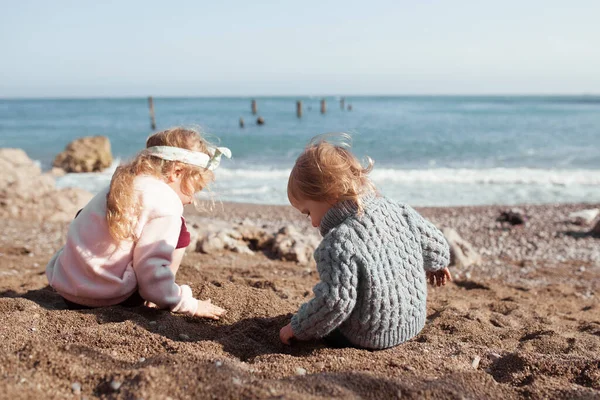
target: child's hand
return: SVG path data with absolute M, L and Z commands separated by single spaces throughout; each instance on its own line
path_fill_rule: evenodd
M 289 345 L 290 345 L 290 341 L 294 336 L 294 334 L 292 330 L 291 323 L 281 328 L 279 335 L 280 333 L 280 339 L 284 344 Z
M 428 280 L 431 285 L 437 285 L 438 287 L 442 286 L 446 284 L 446 282 L 453 281 L 449 270 L 446 266 L 446 268 L 436 271 L 426 271 L 426 275 Z
M 209 318 L 219 320 L 219 317 L 225 314 L 227 311 L 211 303 L 211 298 L 206 301 L 198 300 L 198 307 L 196 312 L 193 316 L 200 317 Z

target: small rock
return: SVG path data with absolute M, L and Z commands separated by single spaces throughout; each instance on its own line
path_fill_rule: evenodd
M 80 394 L 81 392 L 81 384 L 78 382 L 74 382 L 73 384 L 72 382 L 71 388 L 74 394 Z
M 217 367 L 221 367 L 223 364 L 223 362 L 219 360 L 215 361 L 215 366 Z
M 501 359 L 501 355 L 496 353 L 489 353 L 488 356 L 492 362 L 495 362 Z
M 140 357 L 138 361 L 141 363 L 145 362 L 146 361 L 145 357 Z
M 295 374 L 301 376 L 306 375 L 307 370 L 301 367 L 297 367 L 295 370 Z
M 118 391 L 120 388 L 122 384 L 122 382 L 116 380 L 112 380 L 109 385 L 112 391 Z
M 587 269 L 583 266 L 582 265 L 579 269 L 580 272 L 585 272 L 586 270 Z
M 600 237 L 600 221 L 598 221 L 595 225 L 590 232 L 591 235 L 596 237 Z
M 236 377 L 235 377 L 231 379 L 233 380 L 232 381 L 234 385 L 238 385 L 238 386 L 242 384 L 242 383 L 241 379 L 240 379 Z
M 510 210 L 502 211 L 500 215 L 496 220 L 497 222 L 506 223 L 513 225 L 521 225 L 527 223 L 528 217 L 522 209 L 514 208 Z
M 189 340 L 190 338 L 191 337 L 186 334 L 179 334 L 179 338 L 183 340 Z
M 575 212 L 569 214 L 568 218 L 569 222 L 577 225 L 586 226 L 591 224 L 596 218 L 600 213 L 600 209 L 590 209 L 582 210 Z
M 450 248 L 450 264 L 462 268 L 466 268 L 475 265 L 480 264 L 482 260 L 480 256 L 470 243 L 466 241 L 460 236 L 456 230 L 447 227 L 442 229 L 442 232 Z
M 477 369 L 479 365 L 481 358 L 479 356 L 475 356 L 472 361 L 472 367 L 475 369 Z

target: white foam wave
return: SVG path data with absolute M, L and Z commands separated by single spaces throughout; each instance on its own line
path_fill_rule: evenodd
M 600 185 L 600 170 L 537 169 L 525 168 L 501 168 L 479 169 L 464 169 L 437 168 L 433 169 L 406 170 L 388 169 L 375 169 L 371 175 L 374 182 L 388 182 L 407 183 L 416 182 L 443 183 L 478 184 L 495 184 L 554 185 Z
M 465 169 L 443 168 L 413 169 L 399 169 L 381 168 L 373 170 L 371 177 L 374 182 L 417 183 L 450 183 L 473 184 L 518 184 L 533 185 L 537 184 L 548 185 L 600 185 L 600 170 L 591 170 L 512 168 Z M 217 171 L 217 179 L 222 180 L 238 179 L 257 180 L 274 180 L 287 179 L 291 169 L 228 169 L 222 168 Z
M 407 170 L 403 169 L 379 168 L 373 171 L 371 177 L 378 188 L 385 194 L 395 199 L 414 205 L 439 205 L 504 204 L 562 202 L 600 202 L 600 170 L 582 170 L 513 168 L 467 169 L 436 168 Z M 213 195 L 224 201 L 251 202 L 269 204 L 287 204 L 287 181 L 290 169 L 233 169 L 219 168 L 216 173 L 217 178 L 210 190 Z M 94 193 L 107 186 L 118 163 L 100 173 L 69 174 L 57 179 L 57 187 L 79 187 Z
M 109 185 L 112 177 L 116 169 L 120 164 L 120 159 L 113 159 L 112 165 L 108 168 L 101 172 L 83 173 L 70 173 L 56 179 L 56 186 L 59 188 L 76 187 L 95 193 L 99 192 L 100 190 Z

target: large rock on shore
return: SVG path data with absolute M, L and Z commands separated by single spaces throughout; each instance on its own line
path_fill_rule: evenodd
M 70 189 L 56 190 L 54 178 L 51 174 L 42 172 L 39 166 L 30 159 L 22 149 L 0 149 L 0 169 L 4 172 L 0 177 L 0 217 L 10 217 L 41 221 L 67 221 L 73 218 L 78 210 L 84 206 L 93 197 L 90 193 L 80 189 Z
M 112 164 L 113 158 L 111 152 L 110 140 L 104 136 L 95 136 L 93 137 L 85 137 L 77 139 L 71 142 L 63 152 L 57 155 L 54 161 L 54 166 L 61 168 L 67 172 L 99 172 L 107 168 Z

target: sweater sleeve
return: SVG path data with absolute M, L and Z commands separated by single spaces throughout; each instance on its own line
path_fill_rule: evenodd
M 291 326 L 295 337 L 301 340 L 323 337 L 332 331 L 348 318 L 356 304 L 358 279 L 356 263 L 353 256 L 354 252 L 350 241 L 341 242 L 337 241 L 329 245 L 323 243 L 315 253 L 317 267 L 321 281 L 313 287 L 314 298 L 302 305 L 296 314 L 292 317 Z
M 408 206 L 406 206 L 409 222 L 415 228 L 414 231 L 419 235 L 420 239 L 423 257 L 424 267 L 425 271 L 436 271 L 444 268 L 448 266 L 450 261 L 450 251 L 448 242 L 441 231 L 433 224 L 424 218 L 415 210 Z
M 190 288 L 186 285 L 179 286 L 175 282 L 175 277 L 169 267 L 172 261 L 173 255 L 179 236 L 182 221 L 180 216 L 164 216 L 152 219 L 146 223 L 134 248 L 133 261 L 133 266 L 138 283 L 140 293 L 143 298 L 154 303 L 161 308 L 167 308 L 172 311 L 192 315 L 196 312 L 199 303 L 193 296 Z

